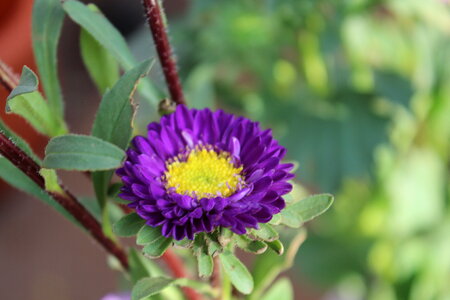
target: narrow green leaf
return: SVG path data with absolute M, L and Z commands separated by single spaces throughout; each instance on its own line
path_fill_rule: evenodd
M 220 253 L 223 249 L 221 245 L 217 242 L 210 240 L 208 242 L 208 254 L 212 256 L 216 254 L 216 253 Z
M 321 194 L 317 195 L 313 195 L 290 205 L 281 212 L 283 220 L 282 222 L 287 225 L 293 227 L 299 227 L 304 223 L 312 219 L 325 212 L 332 204 L 334 199 L 332 195 L 328 194 Z
M 57 72 L 57 48 L 64 17 L 64 12 L 61 6 L 61 0 L 35 0 L 34 3 L 32 17 L 32 36 L 34 53 L 40 76 L 44 80 L 42 82 L 46 96 L 49 101 L 50 107 L 52 111 L 59 119 L 63 119 L 63 103 L 61 90 Z
M 80 36 L 80 47 L 82 60 L 88 71 L 90 76 L 96 85 L 101 94 L 105 93 L 107 89 L 111 88 L 119 78 L 119 67 L 117 62 L 107 49 L 104 48 L 89 32 L 84 29 L 81 29 Z M 93 4 L 89 4 L 88 8 L 95 12 L 99 12 L 98 8 Z
M 281 214 L 279 213 L 275 215 L 273 215 L 272 220 L 268 223 L 272 225 L 277 225 L 281 224 Z
M 64 192 L 59 183 L 59 179 L 58 178 L 55 170 L 42 168 L 40 171 L 40 175 L 44 178 L 45 182 L 45 190 L 53 193 L 64 194 Z
M 264 295 L 261 300 L 294 300 L 294 293 L 293 288 L 291 282 L 288 278 L 280 278 L 266 293 L 265 291 Z
M 161 229 L 160 227 L 156 227 L 148 226 L 148 225 L 142 227 L 137 234 L 137 238 L 136 243 L 139 245 L 145 245 L 153 242 L 162 236 L 161 233 Z
M 227 274 L 232 282 L 233 286 L 235 286 L 237 290 L 244 294 L 251 294 L 254 285 L 252 276 L 248 270 L 245 266 L 234 254 L 229 251 L 225 251 L 218 255 L 222 264 L 224 270 Z
M 113 225 L 113 230 L 117 235 L 126 237 L 136 235 L 141 228 L 145 225 L 145 220 L 135 213 L 132 213 L 125 216 Z
M 140 300 L 153 295 L 157 294 L 161 292 L 166 288 L 170 286 L 175 280 L 173 279 L 162 277 L 153 277 L 151 278 L 146 278 L 142 279 L 133 287 L 131 296 L 131 300 Z
M 144 253 L 152 258 L 157 258 L 163 255 L 167 248 L 172 244 L 173 240 L 172 238 L 167 238 L 163 236 L 160 236 L 160 237 L 144 247 L 143 250 Z
M 125 150 L 131 138 L 132 132 L 133 106 L 131 102 L 131 98 L 134 92 L 136 86 L 140 78 L 144 77 L 149 71 L 152 64 L 152 60 L 147 60 L 124 74 L 111 89 L 103 97 L 96 115 L 92 131 L 92 135 L 115 145 Z M 93 184 L 97 199 L 99 201 L 100 207 L 104 208 L 107 196 L 107 189 L 113 173 L 111 170 L 104 172 L 97 172 L 92 174 Z
M 153 62 L 152 60 L 146 60 L 129 71 L 124 74 L 111 89 L 103 97 L 96 115 L 92 131 L 92 135 L 114 144 L 123 149 L 127 147 L 131 137 L 132 129 L 133 107 L 131 101 L 132 95 L 139 80 L 147 75 Z
M 9 160 L 1 156 L 0 157 L 0 177 L 6 182 L 12 186 L 27 193 L 28 194 L 37 198 L 52 207 L 66 218 L 73 222 L 75 225 L 81 226 L 62 206 L 51 197 L 26 175 L 12 164 Z
M 278 255 L 282 255 L 284 252 L 284 247 L 280 240 L 276 240 L 274 241 L 266 242 L 267 246 L 277 253 Z
M 27 142 L 26 142 L 9 129 L 2 121 L 0 118 L 0 132 L 2 132 L 13 142 L 29 156 L 37 163 L 40 165 L 41 163 L 40 159 L 39 159 L 31 149 Z
M 137 282 L 143 278 L 148 277 L 152 275 L 157 276 L 161 275 L 162 273 L 157 264 L 141 255 L 136 249 L 130 247 L 128 258 L 130 266 L 130 276 L 133 283 Z
M 178 286 L 187 287 L 194 289 L 203 294 L 209 296 L 209 298 L 216 299 L 219 295 L 218 290 L 213 288 L 208 282 L 204 282 L 193 280 L 186 278 L 180 278 L 175 280 L 174 284 Z
M 18 86 L 11 92 L 7 99 L 6 108 L 6 112 L 20 115 L 32 125 L 35 129 L 43 134 L 51 137 L 67 133 L 67 129 L 65 124 L 51 109 L 48 104 L 37 90 L 38 84 L 38 80 L 33 71 L 24 65 Z
M 71 19 L 78 24 L 92 36 L 102 46 L 110 52 L 123 68 L 127 71 L 134 67 L 137 63 L 123 37 L 119 32 L 101 13 L 92 11 L 89 7 L 78 1 L 70 0 L 63 3 L 63 8 Z M 146 80 L 139 85 L 139 90 L 146 100 L 155 105 L 159 100 L 159 94 L 150 82 Z
M 43 164 L 45 168 L 84 171 L 92 171 L 114 169 L 121 165 L 125 155 L 123 150 L 112 144 L 91 136 L 87 136 L 70 134 L 53 138 L 47 146 L 45 151 L 46 155 Z
M 247 252 L 258 254 L 264 253 L 267 249 L 268 248 L 267 244 L 261 241 L 257 240 L 253 240 L 244 235 L 238 235 L 235 237 L 237 246 Z
M 213 269 L 213 261 L 212 257 L 203 251 L 198 251 L 200 252 L 196 255 L 197 259 L 198 273 L 200 277 L 207 277 L 211 276 Z
M 258 230 L 252 230 L 251 233 L 257 237 L 265 241 L 271 241 L 275 240 L 279 238 L 279 235 L 277 231 L 269 224 L 268 224 L 261 223 L 257 225 L 261 228 Z
M 292 228 L 297 228 L 301 227 L 303 223 L 299 215 L 296 214 L 291 210 L 287 208 L 286 208 L 280 212 L 281 218 L 281 224 L 285 225 Z
M 252 272 L 254 276 L 255 289 L 248 299 L 251 300 L 258 300 L 265 291 L 281 273 L 292 267 L 296 255 L 300 247 L 306 238 L 306 232 L 304 229 L 300 229 L 298 234 L 293 238 L 286 252 L 281 256 L 269 251 L 257 257 L 254 263 L 254 267 Z

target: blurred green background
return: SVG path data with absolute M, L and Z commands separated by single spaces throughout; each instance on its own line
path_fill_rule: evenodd
M 309 225 L 309 238 L 300 251 L 294 271 L 301 272 L 308 282 L 325 291 L 325 299 L 415 300 L 450 299 L 450 213 L 449 209 L 450 123 L 450 8 L 444 1 L 402 0 L 375 1 L 363 0 L 330 1 L 320 0 L 247 0 L 231 1 L 204 0 L 192 2 L 187 13 L 170 20 L 172 40 L 178 56 L 180 69 L 190 104 L 197 107 L 212 106 L 242 113 L 274 129 L 275 134 L 288 149 L 289 159 L 298 161 L 297 181 L 311 192 L 330 192 L 336 194 L 336 200 L 331 210 Z

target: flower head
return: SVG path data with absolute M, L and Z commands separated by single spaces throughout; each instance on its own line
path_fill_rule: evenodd
M 245 234 L 248 228 L 258 228 L 258 223 L 268 223 L 273 215 L 278 213 L 286 206 L 282 196 L 290 191 L 293 187 L 287 182 L 295 176 L 290 171 L 293 165 L 280 163 L 287 151 L 273 138 L 270 130 L 261 130 L 258 123 L 220 111 L 212 112 L 208 109 L 198 110 L 179 105 L 174 113 L 162 117 L 159 123 L 149 123 L 147 137 L 138 136 L 133 139 L 132 146 L 127 152 L 127 158 L 123 167 L 116 171 L 124 183 L 120 197 L 131 202 L 129 205 L 144 219 L 149 226 L 161 227 L 162 235 L 180 240 L 186 237 L 192 240 L 197 232 L 210 232 L 219 227 L 226 227 L 238 234 Z

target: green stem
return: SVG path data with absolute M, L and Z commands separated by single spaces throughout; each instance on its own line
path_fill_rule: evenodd
M 222 274 L 222 295 L 221 300 L 231 300 L 232 288 L 231 282 L 228 276 L 227 276 L 224 271 Z

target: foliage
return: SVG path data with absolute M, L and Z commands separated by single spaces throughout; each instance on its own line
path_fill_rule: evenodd
M 340 299 L 443 299 L 448 296 L 448 256 L 449 193 L 450 106 L 449 37 L 450 15 L 446 1 L 375 1 L 280 0 L 276 1 L 195 1 L 188 14 L 180 19 L 172 31 L 185 81 L 191 101 L 206 95 L 214 100 L 215 105 L 242 112 L 271 126 L 289 150 L 287 155 L 301 163 L 296 176 L 307 190 L 337 192 L 337 200 L 332 211 L 313 223 L 308 241 L 303 248 L 298 262 L 300 270 L 317 285 Z
M 37 158 L 25 143 L 1 123 L 1 129 L 39 165 L 19 169 L 16 161 L 0 157 L 0 176 L 14 186 L 31 194 L 51 205 L 69 219 L 80 224 L 95 238 L 120 260 L 121 270 L 126 272 L 133 285 L 131 295 L 132 300 L 169 298 L 178 300 L 183 297 L 176 287 L 188 287 L 210 298 L 216 298 L 221 295 L 232 298 L 232 284 L 241 297 L 259 295 L 269 289 L 266 299 L 271 299 L 281 289 L 293 290 L 288 280 L 282 279 L 270 287 L 280 273 L 291 267 L 296 253 L 305 236 L 303 228 L 292 242 L 286 254 L 277 229 L 287 226 L 298 229 L 306 222 L 326 211 L 333 202 L 333 196 L 328 194 L 315 195 L 304 198 L 302 194 L 291 195 L 284 212 L 276 215 L 270 224 L 260 224 L 243 235 L 236 234 L 225 228 L 219 227 L 208 233 L 197 233 L 194 240 L 175 241 L 162 235 L 161 228 L 148 226 L 136 213 L 125 214 L 118 210 L 121 204 L 117 195 L 122 184 L 113 181 L 113 171 L 122 165 L 133 134 L 133 127 L 137 125 L 135 118 L 137 107 L 133 101 L 135 89 L 140 91 L 136 98 L 154 105 L 160 94 L 146 78 L 152 66 L 151 58 L 138 63 L 130 51 L 126 41 L 96 6 L 75 1 L 35 0 L 33 12 L 33 38 L 34 50 L 45 97 L 38 90 L 38 77 L 30 68 L 24 67 L 20 82 L 11 92 L 6 103 L 6 111 L 22 116 L 38 131 L 51 138 L 46 147 L 43 161 Z M 80 49 L 83 62 L 92 80 L 103 95 L 92 128 L 91 136 L 69 133 L 64 121 L 64 105 L 57 70 L 57 48 L 63 20 L 65 15 L 81 26 Z M 214 275 L 213 271 L 224 270 L 222 291 L 206 282 L 184 278 L 172 279 L 150 260 L 164 255 L 168 248 L 175 245 L 188 250 L 197 260 L 199 277 L 205 279 Z M 96 203 L 85 199 L 79 202 L 61 185 L 57 170 L 89 172 L 95 191 Z M 255 282 L 253 278 L 259 274 L 251 272 L 235 253 L 236 248 L 259 255 L 270 251 L 279 258 L 266 277 Z M 116 253 L 122 249 L 116 243 L 118 236 L 136 236 L 136 248 L 142 246 L 141 253 L 133 247 L 125 258 Z M 194 86 L 210 77 L 199 73 L 188 85 Z M 197 103 L 210 103 L 205 94 Z M 36 181 L 29 173 L 35 171 L 40 178 Z M 292 299 L 292 292 L 285 297 Z M 72 201 L 69 206 L 65 201 Z

